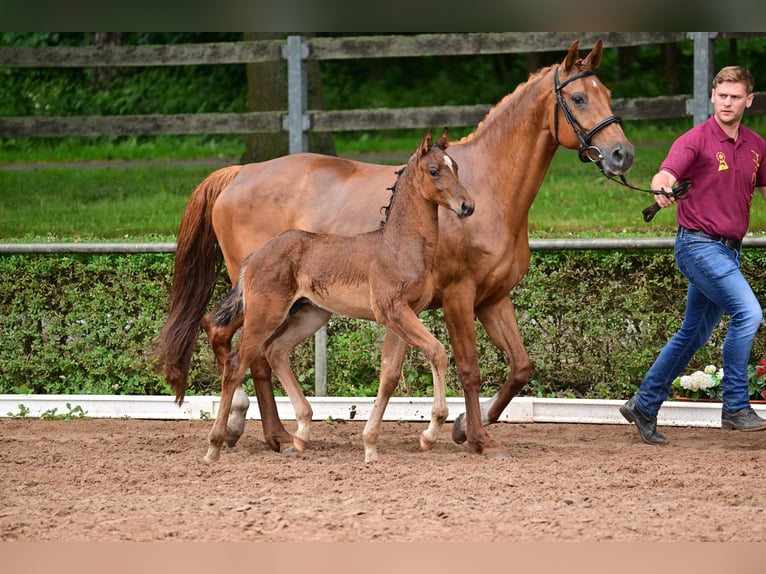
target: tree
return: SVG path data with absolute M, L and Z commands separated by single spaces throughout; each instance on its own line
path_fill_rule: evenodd
M 287 81 L 286 64 L 282 62 L 260 62 L 247 64 L 248 111 L 270 111 L 287 109 Z M 246 149 L 240 159 L 243 163 L 263 161 L 288 154 L 289 148 L 287 131 L 277 133 L 256 133 L 246 136 Z M 307 74 L 309 89 L 308 99 L 310 109 L 325 109 L 318 62 L 308 62 Z M 312 134 L 310 140 L 310 150 L 335 156 L 335 149 L 332 134 Z M 272 40 L 284 40 L 288 34 L 278 33 L 246 32 L 243 39 L 247 41 Z

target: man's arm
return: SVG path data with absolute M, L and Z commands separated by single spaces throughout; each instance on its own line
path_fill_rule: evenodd
M 675 176 L 666 170 L 661 170 L 651 179 L 651 189 L 656 190 L 663 190 L 670 194 L 673 192 L 672 188 L 677 180 Z M 675 203 L 675 199 L 671 194 L 670 198 L 663 195 L 654 195 L 656 203 L 662 208 L 667 207 Z M 766 200 L 766 188 L 761 188 L 762 193 Z

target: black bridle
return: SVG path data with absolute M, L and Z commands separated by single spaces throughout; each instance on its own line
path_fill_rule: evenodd
M 602 164 L 604 158 L 602 150 L 591 143 L 592 138 L 601 130 L 614 123 L 621 124 L 621 118 L 613 115 L 607 117 L 588 131 L 578 122 L 565 100 L 561 90 L 567 85 L 584 77 L 595 75 L 594 70 L 586 70 L 572 76 L 561 82 L 559 81 L 558 68 L 554 72 L 554 84 L 556 100 L 555 106 L 561 109 L 562 114 L 580 142 L 578 154 L 581 161 L 585 163 L 591 162 L 596 164 L 602 172 L 604 172 Z M 554 136 L 557 144 L 559 143 L 558 130 L 558 114 L 557 111 L 554 115 Z M 595 157 L 591 154 L 595 153 Z
M 621 118 L 614 115 L 608 116 L 588 131 L 577 121 L 562 94 L 562 88 L 574 81 L 587 76 L 595 75 L 594 70 L 584 70 L 560 82 L 557 67 L 554 72 L 554 84 L 556 100 L 555 107 L 559 108 L 567 122 L 580 142 L 578 153 L 580 160 L 585 163 L 591 162 L 595 164 L 606 178 L 633 190 L 671 197 L 679 200 L 686 198 L 691 184 L 689 180 L 678 182 L 673 188 L 672 193 L 661 190 L 644 189 L 631 185 L 623 175 L 619 175 L 619 179 L 606 173 L 603 166 L 604 155 L 601 149 L 591 143 L 592 138 L 600 131 L 610 125 L 616 123 L 621 125 Z M 648 223 L 661 208 L 655 203 L 643 210 L 644 221 Z M 554 135 L 556 143 L 559 144 L 558 129 L 558 110 L 554 112 Z

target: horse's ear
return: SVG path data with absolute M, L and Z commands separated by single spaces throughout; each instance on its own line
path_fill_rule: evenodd
M 443 131 L 436 144 L 441 150 L 446 150 L 449 144 L 449 133 L 448 128 L 445 127 Z
M 565 71 L 569 71 L 574 65 L 579 56 L 579 40 L 575 40 L 571 45 L 568 53 L 564 61 L 563 67 Z
M 425 155 L 433 145 L 432 135 L 432 131 L 430 128 L 426 133 L 422 142 L 419 148 L 420 156 Z
M 588 56 L 584 59 L 583 63 L 584 67 L 594 70 L 598 68 L 601 62 L 603 46 L 602 40 L 599 38 L 594 47 Z

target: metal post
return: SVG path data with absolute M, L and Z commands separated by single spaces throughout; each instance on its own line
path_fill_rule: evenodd
M 289 150 L 291 154 L 309 151 L 309 135 L 310 121 L 306 113 L 307 109 L 308 95 L 306 61 L 309 55 L 308 46 L 302 36 L 288 36 L 287 43 L 283 49 L 283 57 L 287 60 L 288 72 L 288 113 L 283 122 L 283 129 L 289 132 Z M 327 329 L 324 325 L 315 335 L 315 396 L 327 396 Z
M 693 116 L 693 124 L 697 125 L 707 120 L 713 110 L 710 98 L 714 73 L 714 46 L 713 41 L 718 32 L 689 32 L 688 37 L 694 41 L 694 53 L 693 98 L 686 101 L 686 113 Z
M 287 43 L 283 48 L 283 57 L 287 60 L 288 70 L 288 115 L 283 121 L 283 127 L 289 134 L 289 153 L 296 153 L 309 151 L 308 131 L 309 127 L 309 119 L 306 114 L 307 106 L 307 75 L 305 61 L 308 57 L 308 47 L 302 36 L 288 36 Z

